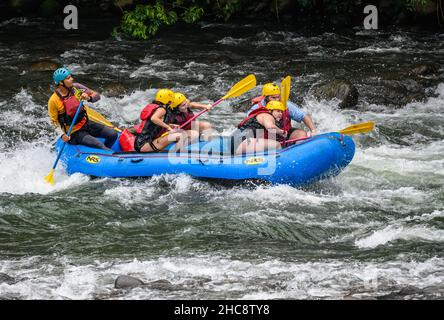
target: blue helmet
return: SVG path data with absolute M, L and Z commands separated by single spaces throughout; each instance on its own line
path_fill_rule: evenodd
M 58 68 L 53 74 L 53 79 L 56 85 L 60 83 L 59 82 L 64 80 L 65 79 L 70 75 L 71 75 L 71 71 L 69 70 L 65 67 L 60 67 L 62 68 Z

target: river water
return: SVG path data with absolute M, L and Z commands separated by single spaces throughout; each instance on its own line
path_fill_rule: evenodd
M 444 33 L 395 29 L 368 32 L 357 28 L 338 33 L 320 32 L 254 24 L 220 24 L 202 23 L 196 26 L 182 26 L 163 32 L 154 40 L 142 42 L 109 36 L 113 21 L 98 20 L 80 25 L 80 31 L 65 31 L 57 21 L 17 18 L 0 23 L 0 272 L 13 277 L 16 281 L 0 282 L 0 299 L 390 299 L 442 299 L 444 295 L 444 67 Z M 68 176 L 60 164 L 56 171 L 54 187 L 43 182 L 57 156 L 52 147 L 56 138 L 49 124 L 46 107 L 52 88 L 50 71 L 33 71 L 31 65 L 42 60 L 50 60 L 69 67 L 78 81 L 102 92 L 102 98 L 94 107 L 120 126 L 134 124 L 142 108 L 161 86 L 183 91 L 196 101 L 215 101 L 226 93 L 232 85 L 250 73 L 256 74 L 259 85 L 269 81 L 279 82 L 287 73 L 293 76 L 291 98 L 312 116 L 320 132 L 335 131 L 354 123 L 372 120 L 378 125 L 371 134 L 353 136 L 357 147 L 354 160 L 339 176 L 301 188 L 284 185 L 242 184 L 230 185 L 219 182 L 198 180 L 185 175 L 158 176 L 148 179 L 95 179 L 79 174 Z M 317 101 L 309 95 L 311 86 L 337 77 L 349 79 L 360 92 L 359 104 L 352 109 L 340 110 L 337 101 Z M 260 86 L 251 93 L 231 102 L 225 102 L 204 116 L 223 134 L 231 133 L 244 115 L 234 107 L 241 99 L 259 92 Z M 167 280 L 170 285 L 122 290 L 114 289 L 114 280 L 120 275 L 130 275 L 145 281 Z M 409 72 L 417 63 L 434 63 L 440 65 L 435 74 L 413 77 Z M 420 93 L 423 99 L 402 104 L 395 103 L 401 98 Z

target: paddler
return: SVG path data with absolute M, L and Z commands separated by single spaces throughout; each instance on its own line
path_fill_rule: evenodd
M 87 114 L 87 110 L 88 106 L 84 103 L 72 130 L 70 138 L 66 134 L 71 124 L 81 100 L 85 100 L 88 102 L 95 102 L 100 99 L 100 95 L 96 92 L 79 83 L 75 83 L 70 70 L 62 66 L 53 73 L 53 80 L 56 87 L 48 102 L 48 111 L 50 119 L 55 128 L 56 132 L 61 135 L 61 139 L 72 144 L 80 144 L 99 149 L 108 150 L 112 147 L 118 136 L 115 130 L 96 122 L 89 120 Z M 104 144 L 96 138 L 105 138 Z
M 160 152 L 171 143 L 176 142 L 176 151 L 185 145 L 185 143 L 195 141 L 198 137 L 198 132 L 193 130 L 182 130 L 178 131 L 179 125 L 174 123 L 176 115 L 172 106 L 175 100 L 175 96 L 174 92 L 168 89 L 160 89 L 157 92 L 153 101 L 149 104 L 145 106 L 140 115 L 141 123 L 131 128 L 125 129 L 122 133 L 119 140 L 122 150 L 126 152 L 130 151 L 145 152 Z
M 302 111 L 297 105 L 290 101 L 287 101 L 287 109 L 283 113 L 283 127 L 289 134 L 288 139 L 298 139 L 312 136 L 317 134 L 317 130 L 315 126 L 311 117 L 307 114 Z M 262 95 L 252 99 L 251 102 L 251 107 L 248 113 L 250 113 L 255 110 L 259 108 L 264 107 L 271 101 L 280 101 L 281 97 L 281 91 L 278 85 L 271 83 L 265 83 L 262 88 Z M 295 128 L 292 128 L 291 119 L 299 123 L 303 122 L 309 129 L 307 132 L 303 130 Z
M 279 149 L 282 147 L 281 142 L 285 141 L 288 135 L 288 131 L 284 130 L 283 115 L 286 109 L 282 103 L 283 102 L 272 100 L 264 107 L 257 108 L 248 114 L 246 118 L 238 124 L 238 131 L 233 137 L 234 149 L 236 154 L 241 154 Z

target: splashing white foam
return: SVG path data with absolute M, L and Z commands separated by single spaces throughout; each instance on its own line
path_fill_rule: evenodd
M 26 279 L 11 285 L 0 284 L 2 295 L 11 295 L 23 299 L 92 299 L 97 295 L 103 295 L 102 298 L 141 299 L 179 299 L 193 294 L 194 298 L 215 299 L 227 298 L 246 299 L 311 299 L 315 298 L 332 299 L 341 299 L 347 297 L 375 297 L 399 290 L 407 285 L 420 288 L 442 285 L 443 258 L 430 258 L 423 262 L 405 261 L 397 259 L 389 263 L 336 261 L 306 262 L 271 260 L 257 262 L 241 261 L 218 256 L 201 255 L 194 257 L 164 257 L 148 260 L 117 261 L 111 264 L 97 261 L 87 264 L 75 264 L 67 259 L 57 259 L 53 265 L 47 263 L 44 268 L 30 266 L 34 264 L 27 258 L 17 261 L 4 261 L 1 271 L 15 277 L 27 276 Z M 176 290 L 158 290 L 147 287 L 130 290 L 119 296 L 115 296 L 114 281 L 119 275 L 129 275 L 139 279 L 146 283 L 159 280 L 168 281 Z
M 418 226 L 410 227 L 401 226 L 399 227 L 393 226 L 389 226 L 381 230 L 376 231 L 371 235 L 367 237 L 355 241 L 356 246 L 360 248 L 373 248 L 399 239 L 402 240 L 408 240 L 415 239 L 431 241 L 436 241 L 440 242 L 444 241 L 444 230 L 439 230 L 431 228 L 425 226 L 417 225 Z
M 59 163 L 54 173 L 55 185 L 53 186 L 45 182 L 44 178 L 50 171 L 53 165 L 57 155 L 46 146 L 37 146 L 31 143 L 25 143 L 19 148 L 9 152 L 0 154 L 0 193 L 22 194 L 29 193 L 36 193 L 45 194 L 66 189 L 76 185 L 82 184 L 90 180 L 86 176 L 79 174 L 68 176 L 64 170 L 61 163 Z

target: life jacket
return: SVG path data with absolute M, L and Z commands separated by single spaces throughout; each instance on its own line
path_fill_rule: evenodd
M 137 134 L 142 134 L 143 131 L 147 121 L 150 120 L 150 119 L 153 114 L 160 106 L 158 104 L 150 103 L 152 104 L 147 104 L 142 111 L 140 115 L 140 117 L 141 123 L 139 124 L 134 126 L 134 128 Z
M 74 88 L 66 96 L 62 96 L 61 93 L 56 90 L 54 91 L 61 101 L 64 107 L 65 111 L 64 113 L 58 115 L 58 118 L 63 130 L 66 130 L 65 126 L 69 126 L 71 125 L 77 110 L 80 104 L 81 97 L 82 91 Z M 88 119 L 86 110 L 82 104 L 82 108 L 80 111 L 75 123 L 74 124 L 77 130 L 81 128 L 86 123 Z
M 282 129 L 286 131 L 287 132 L 291 132 L 292 127 L 291 124 L 291 120 L 288 108 L 283 111 L 282 122 Z M 265 108 L 265 105 L 262 104 L 262 101 L 266 98 L 263 96 L 259 96 L 257 97 L 256 97 L 251 100 L 251 104 L 252 106 L 258 104 L 259 108 Z
M 176 124 L 180 126 L 186 122 L 194 116 L 194 113 L 188 108 L 189 109 L 185 112 L 183 112 L 179 111 L 176 107 L 172 113 L 172 116 L 171 123 Z M 191 130 L 191 122 L 189 122 L 186 126 L 181 129 L 187 130 Z
M 283 112 L 282 121 L 281 119 L 282 125 L 282 129 L 287 132 L 291 132 L 292 127 L 291 122 L 291 120 L 288 108 L 286 108 Z
M 256 116 L 262 113 L 270 113 L 270 111 L 264 107 L 260 107 L 248 113 L 247 117 L 240 122 L 237 127 L 241 130 L 244 130 L 248 128 L 255 129 L 265 129 L 265 127 L 263 126 L 257 121 Z
M 149 140 L 153 140 L 161 135 L 167 131 L 167 129 L 158 126 L 151 122 L 150 120 L 155 111 L 161 106 L 157 104 L 152 103 L 145 106 L 140 115 L 141 122 L 134 126 L 127 129 L 124 129 L 119 138 L 119 143 L 121 148 L 124 152 L 135 151 L 134 146 L 135 139 L 139 136 L 143 136 L 143 138 Z M 167 108 L 167 114 L 165 115 L 164 122 L 170 122 L 170 113 Z
M 256 139 L 257 137 L 257 130 L 262 130 L 264 134 L 261 138 L 268 139 L 268 131 L 257 119 L 258 114 L 266 113 L 270 114 L 270 110 L 269 110 L 264 107 L 259 107 L 248 114 L 248 116 L 238 124 L 238 129 L 242 131 L 249 129 L 253 130 L 253 134 Z M 276 139 L 278 142 L 283 141 L 287 138 L 277 134 Z M 276 126 L 281 129 L 283 129 L 283 120 L 276 122 Z

